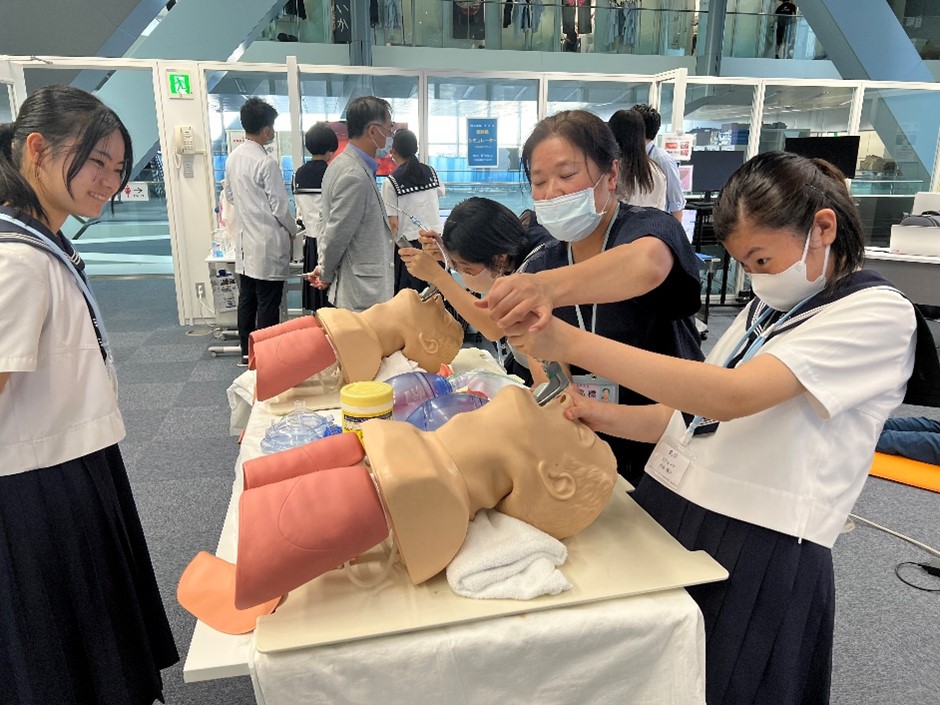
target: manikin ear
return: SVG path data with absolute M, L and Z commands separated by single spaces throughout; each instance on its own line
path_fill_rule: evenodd
M 538 463 L 536 471 L 548 493 L 554 498 L 561 501 L 566 501 L 571 499 L 575 494 L 577 487 L 577 482 L 572 474 L 543 460 Z
M 836 213 L 831 209 L 825 208 L 820 210 L 815 214 L 812 228 L 810 248 L 823 248 L 830 245 L 835 241 L 837 232 L 837 218 Z
M 439 352 L 441 345 L 439 340 L 431 336 L 427 336 L 422 332 L 418 334 L 418 340 L 421 348 L 427 353 L 433 355 L 437 354 Z

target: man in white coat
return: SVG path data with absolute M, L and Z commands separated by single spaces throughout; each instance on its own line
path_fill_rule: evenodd
M 373 96 L 364 96 L 351 101 L 347 107 L 348 145 L 329 163 L 322 184 L 321 217 L 321 234 L 318 239 L 318 265 L 310 279 L 312 284 L 322 289 L 328 288 L 328 300 L 334 306 L 360 312 L 374 305 L 391 299 L 394 294 L 394 246 L 385 206 L 375 180 L 378 163 L 375 157 L 385 157 L 391 147 L 393 128 L 390 106 L 387 101 Z
M 254 330 L 278 324 L 284 281 L 288 276 L 292 241 L 297 231 L 296 223 L 289 210 L 289 198 L 279 164 L 267 152 L 264 146 L 275 139 L 274 123 L 278 114 L 275 108 L 259 98 L 250 98 L 242 107 L 240 113 L 241 123 L 246 135 L 245 141 L 233 150 L 227 160 L 225 170 L 225 197 L 234 204 L 237 222 L 235 271 L 238 275 L 239 293 L 237 323 L 243 364 L 247 364 L 249 334 Z

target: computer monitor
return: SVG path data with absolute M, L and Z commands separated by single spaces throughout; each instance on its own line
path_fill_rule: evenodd
M 848 178 L 855 178 L 860 142 L 860 136 L 838 136 L 785 138 L 785 150 L 794 153 L 811 158 L 821 158 L 833 164 Z
M 730 177 L 744 162 L 745 151 L 719 151 L 693 150 L 691 154 L 690 163 L 692 167 L 692 190 L 696 192 L 705 193 L 707 198 L 710 198 L 712 193 L 720 191 Z

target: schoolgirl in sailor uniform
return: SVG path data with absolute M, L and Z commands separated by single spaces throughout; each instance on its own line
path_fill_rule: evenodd
M 727 248 L 751 276 L 756 300 L 740 314 L 703 364 L 657 355 L 595 336 L 546 315 L 536 323 L 528 310 L 513 310 L 513 278 L 495 284 L 488 300 L 492 313 L 521 350 L 541 358 L 568 361 L 608 377 L 660 403 L 644 407 L 617 407 L 579 398 L 571 415 L 600 430 L 637 440 L 658 441 L 634 499 L 689 550 L 705 549 L 731 573 L 727 581 L 688 589 L 704 614 L 706 637 L 706 696 L 708 703 L 826 703 L 829 699 L 835 600 L 831 548 L 866 479 L 880 428 L 900 402 L 936 403 L 937 358 L 928 328 L 909 301 L 880 276 L 860 269 L 864 251 L 859 216 L 840 172 L 828 163 L 777 151 L 756 156 L 730 177 L 714 210 L 715 228 Z M 603 293 L 586 285 L 586 302 Z
M 39 88 L 23 103 L 15 124 L 0 125 L 0 327 L 0 492 L 0 677 L 4 701 L 25 705 L 149 705 L 163 694 L 160 671 L 179 660 L 160 596 L 118 443 L 125 435 L 106 330 L 83 271 L 84 264 L 59 229 L 69 215 L 98 217 L 105 203 L 126 184 L 133 161 L 129 134 L 117 115 L 88 93 L 62 85 Z

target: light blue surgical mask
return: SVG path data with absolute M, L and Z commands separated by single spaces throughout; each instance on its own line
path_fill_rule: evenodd
M 374 139 L 372 140 L 376 147 L 375 159 L 382 159 L 388 157 L 393 144 L 393 136 L 391 135 L 386 136 L 384 147 L 377 144 Z M 379 126 L 380 131 L 383 129 Z
M 595 202 L 594 193 L 597 186 L 606 175 L 602 174 L 594 186 L 572 193 L 549 199 L 533 201 L 539 224 L 545 227 L 554 238 L 563 242 L 573 243 L 585 239 L 595 230 L 602 219 L 610 199 L 610 192 L 603 208 L 599 212 L 595 211 Z

